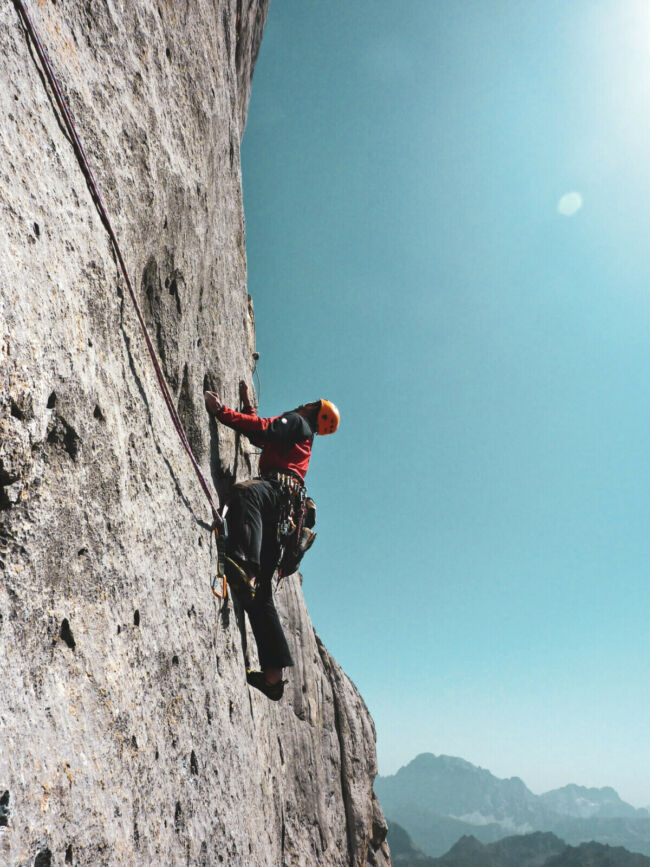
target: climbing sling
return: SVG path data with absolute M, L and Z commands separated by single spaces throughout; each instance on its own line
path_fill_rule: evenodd
M 92 198 L 101 220 L 107 232 L 134 307 L 156 375 L 157 380 L 175 429 L 188 456 L 211 508 L 213 521 L 212 525 L 217 541 L 218 573 L 212 583 L 212 591 L 217 597 L 226 598 L 226 580 L 223 567 L 226 524 L 216 505 L 210 489 L 191 448 L 158 359 L 141 310 L 116 236 L 86 154 L 79 137 L 70 111 L 45 49 L 37 32 L 23 0 L 13 0 L 14 4 L 24 28 L 36 51 L 55 100 Z

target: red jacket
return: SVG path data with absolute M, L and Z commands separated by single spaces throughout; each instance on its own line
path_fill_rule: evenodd
M 280 416 L 268 418 L 259 418 L 253 407 L 247 407 L 240 413 L 223 405 L 216 415 L 220 422 L 245 435 L 252 444 L 262 449 L 259 464 L 260 473 L 277 471 L 294 473 L 304 482 L 311 454 L 314 432 L 307 419 L 295 411 L 287 412 Z

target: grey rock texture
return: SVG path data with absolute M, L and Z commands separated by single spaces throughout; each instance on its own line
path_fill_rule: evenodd
M 389 865 L 385 825 L 371 788 L 376 771 L 373 724 L 359 694 L 314 635 L 297 574 L 285 580 L 277 596 L 296 664 L 282 703 L 272 704 L 245 684 L 245 656 L 255 666 L 254 644 L 235 599 L 223 606 L 209 591 L 216 560 L 207 504 L 171 424 L 107 237 L 11 3 L 0 4 L 0 173 L 0 702 L 0 863 L 12 865 Z M 123 250 L 159 355 L 197 458 L 223 498 L 232 483 L 255 472 L 255 454 L 230 431 L 208 423 L 201 396 L 208 384 L 234 405 L 239 377 L 250 379 L 255 336 L 246 275 L 239 146 L 268 0 L 145 0 L 96 2 L 32 0 L 29 6 L 63 85 Z

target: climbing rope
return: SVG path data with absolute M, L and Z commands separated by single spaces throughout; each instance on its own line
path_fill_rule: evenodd
M 135 309 L 160 388 L 174 426 L 184 448 L 187 453 L 212 510 L 214 531 L 219 537 L 219 530 L 224 524 L 206 480 L 191 449 L 186 433 L 171 395 L 152 342 L 142 313 L 118 242 L 100 192 L 79 137 L 71 114 L 45 49 L 37 32 L 23 0 L 12 0 L 26 31 L 36 50 L 68 133 L 81 169 L 84 175 L 92 198 L 104 226 L 108 234 Z

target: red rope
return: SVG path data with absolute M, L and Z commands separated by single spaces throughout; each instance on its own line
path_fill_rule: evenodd
M 187 453 L 212 510 L 215 524 L 221 525 L 222 521 L 207 482 L 192 451 L 185 431 L 172 398 L 147 328 L 116 236 L 111 223 L 98 186 L 96 182 L 67 104 L 46 52 L 23 1 L 14 0 L 14 4 L 35 47 L 71 139 L 81 169 L 84 174 L 92 197 L 101 219 L 107 231 L 135 309 L 160 388 L 174 426 Z

